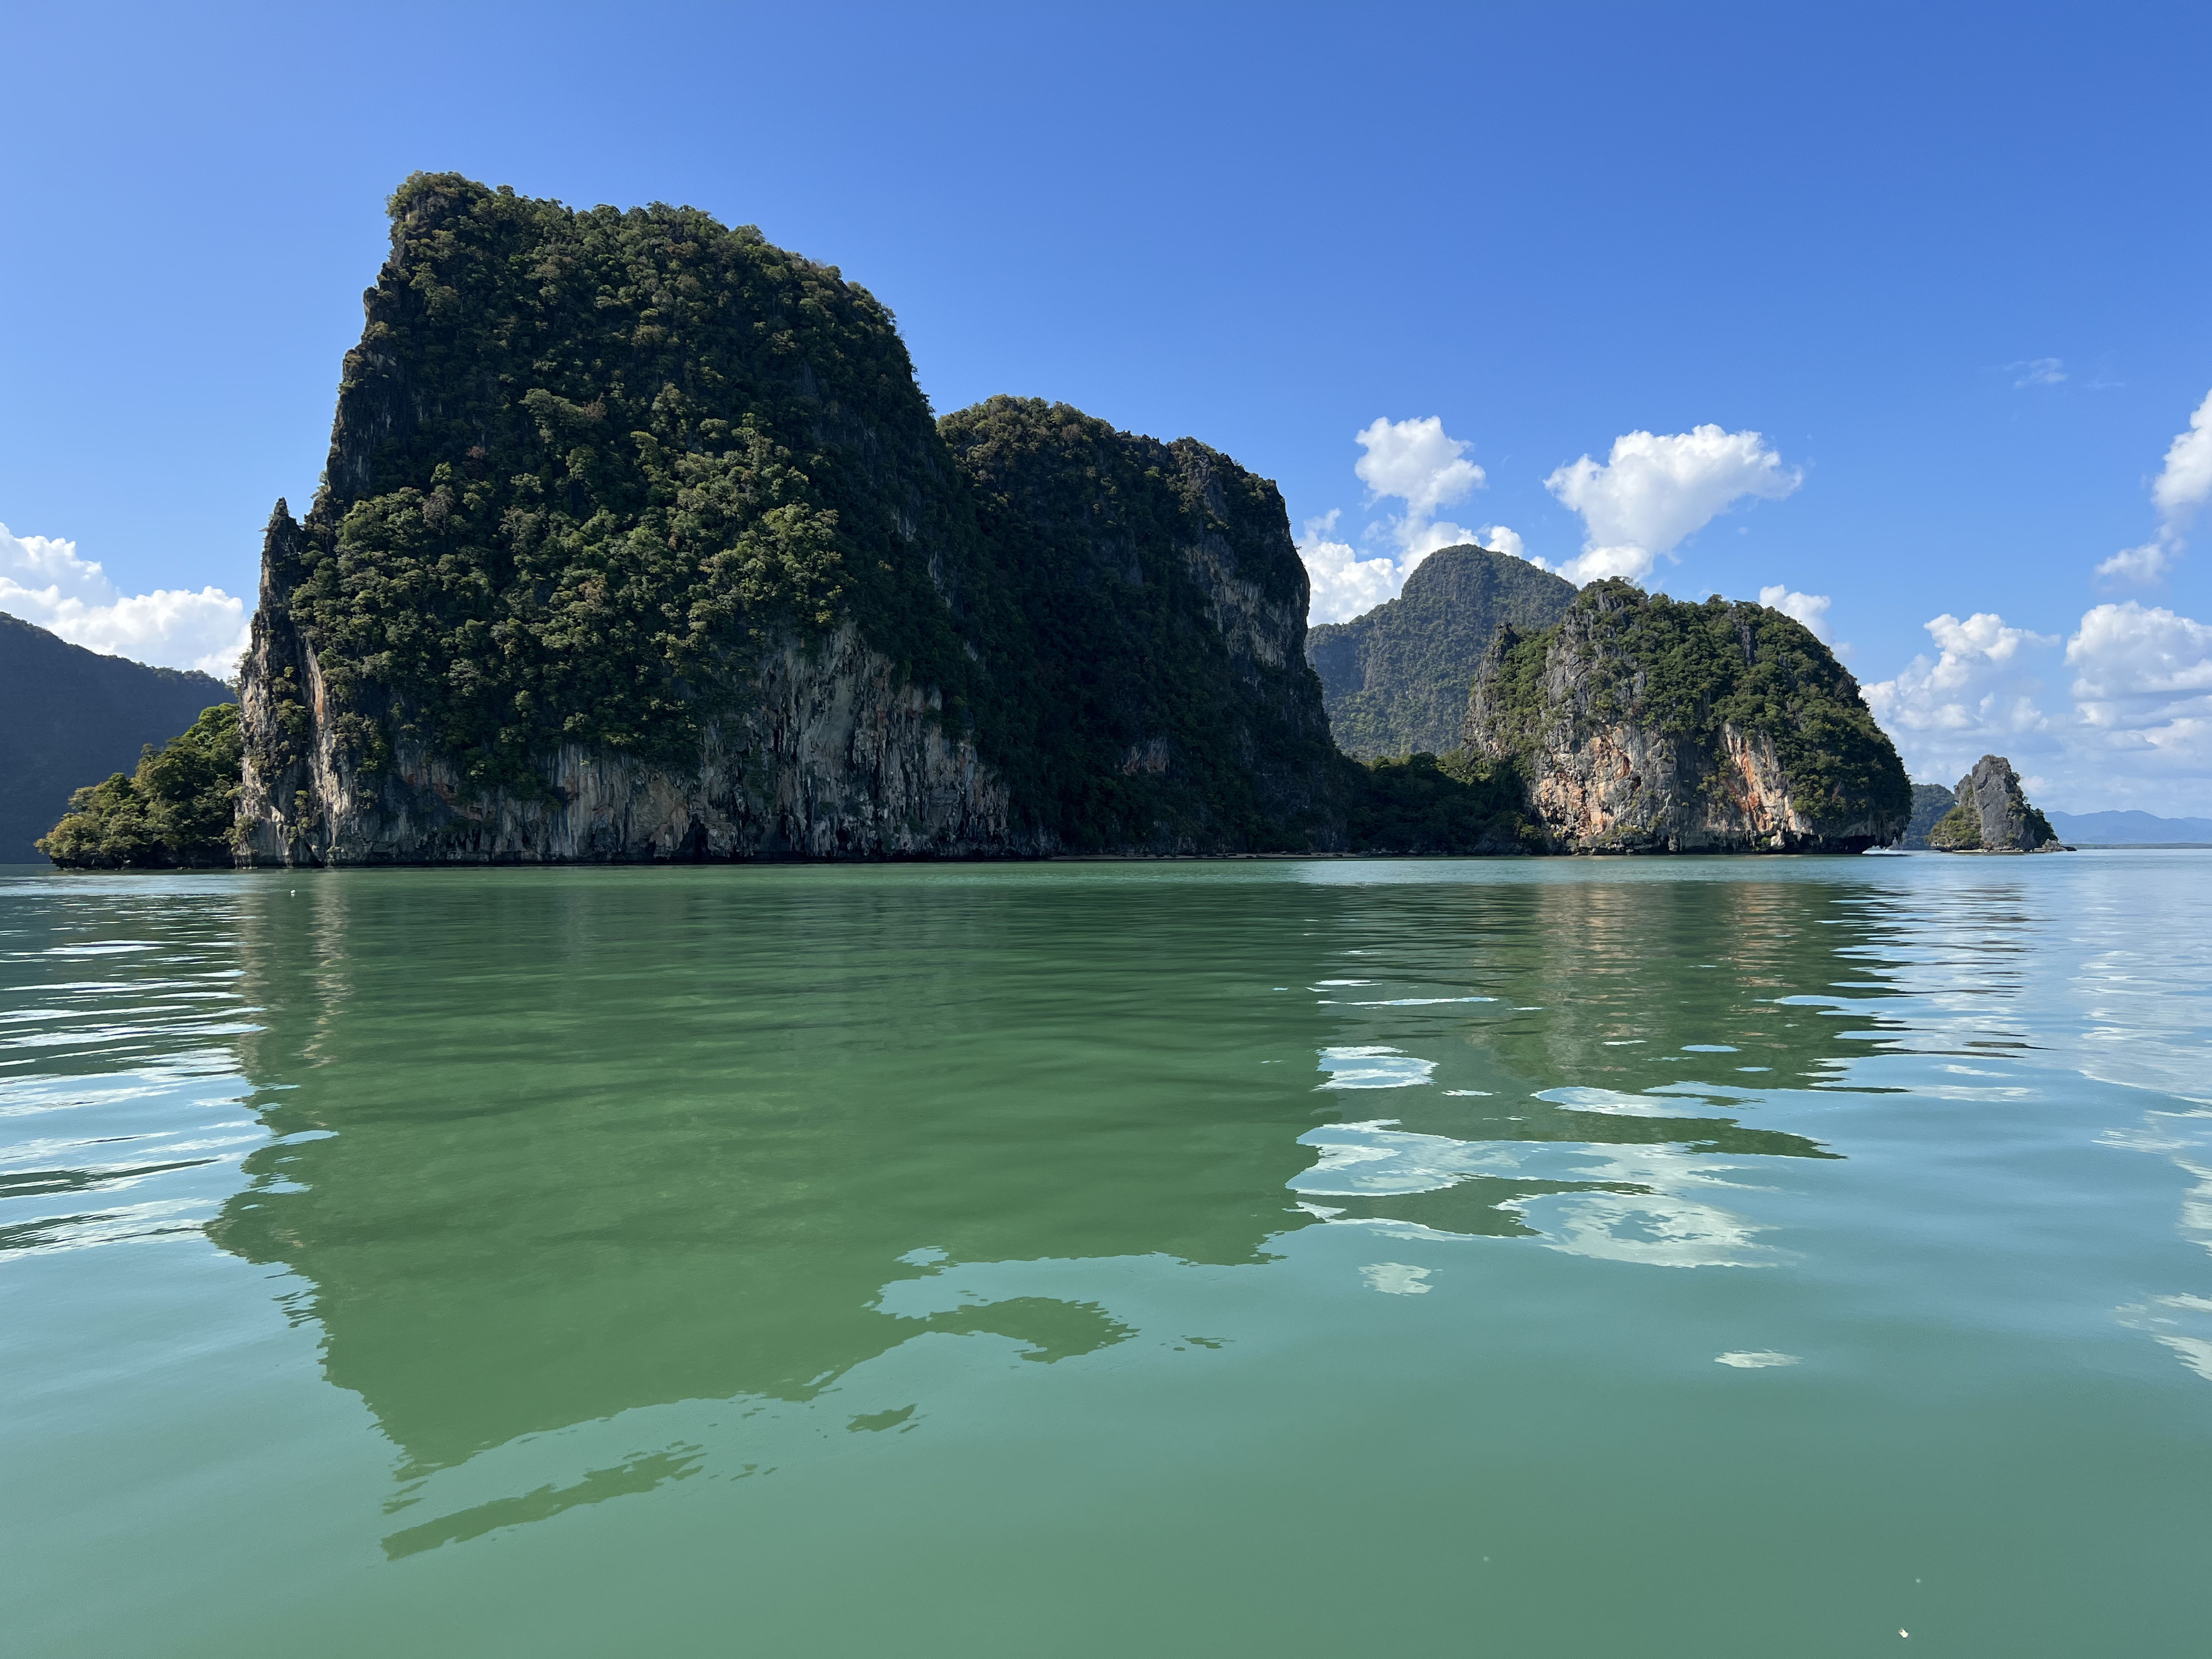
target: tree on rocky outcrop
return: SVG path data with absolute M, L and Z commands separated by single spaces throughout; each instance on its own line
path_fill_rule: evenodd
M 1900 845 L 1908 849 L 1926 850 L 1929 846 L 1929 836 L 1934 825 L 1956 807 L 1957 800 L 1953 790 L 1942 785 L 1916 782 L 1911 785 L 1912 808 L 1911 819 Z
M 1929 830 L 1927 844 L 1933 850 L 1947 852 L 2022 853 L 2064 850 L 2045 814 L 2027 801 L 2017 775 L 2007 758 L 1985 754 L 1954 792 L 1957 804 Z
M 1715 598 L 1691 605 L 1609 579 L 1583 587 L 1561 621 L 1535 634 L 1501 628 L 1472 690 L 1465 729 L 1470 750 L 1516 764 L 1546 846 L 1554 851 L 1724 851 L 1856 852 L 1894 842 L 1911 817 L 1911 786 L 1892 743 L 1874 720 L 1852 676 L 1802 623 L 1765 606 Z
M 232 865 L 234 854 L 231 839 L 240 786 L 242 751 L 239 708 L 227 703 L 206 708 L 190 728 L 159 750 L 146 744 L 135 774 L 116 773 L 101 783 L 78 789 L 71 795 L 69 811 L 35 846 L 59 866 L 82 868 L 172 868 Z

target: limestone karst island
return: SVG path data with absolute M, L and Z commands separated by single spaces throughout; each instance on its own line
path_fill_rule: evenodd
M 1433 555 L 1395 599 L 1351 624 L 1307 630 L 1308 582 L 1275 485 L 1200 441 L 1133 436 L 1064 404 L 1003 396 L 934 420 L 887 309 L 836 271 L 688 209 L 573 210 L 450 175 L 416 175 L 392 198 L 392 247 L 344 366 L 324 483 L 303 518 L 279 501 L 266 526 L 258 598 L 237 708 L 216 707 L 137 770 L 83 788 L 39 847 L 63 866 L 119 867 L 1344 853 L 1857 852 L 1899 842 L 1914 821 L 1913 788 L 1850 674 L 1802 623 L 1756 604 L 1671 601 L 1613 580 L 1584 587 L 1478 546 Z

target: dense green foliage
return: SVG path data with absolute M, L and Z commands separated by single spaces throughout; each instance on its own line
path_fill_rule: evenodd
M 303 526 L 273 520 L 264 562 L 279 605 L 264 619 L 269 716 L 253 732 L 257 774 L 275 780 L 306 753 L 309 669 L 284 623 L 315 653 L 340 750 L 371 774 L 389 763 L 395 738 L 416 739 L 480 789 L 541 792 L 544 760 L 564 742 L 688 768 L 707 723 L 751 704 L 749 676 L 764 649 L 848 626 L 910 682 L 941 694 L 943 719 L 1012 787 L 1017 838 L 1076 848 L 1295 846 L 1340 820 L 1346 780 L 1294 638 L 1279 672 L 1229 644 L 1213 596 L 1249 590 L 1289 628 L 1305 605 L 1304 578 L 1275 488 L 1201 445 L 1130 437 L 1065 406 L 1004 398 L 935 422 L 886 309 L 838 275 L 687 208 L 574 210 L 447 175 L 417 175 L 392 198 L 392 254 L 368 299 L 363 341 L 347 358 L 325 487 Z
M 1971 802 L 1960 802 L 1936 821 L 1927 833 L 1927 846 L 1940 851 L 1978 851 L 1982 846 L 1979 816 Z
M 1343 777 L 1308 670 L 1290 641 L 1306 602 L 1305 580 L 1276 487 L 1190 438 L 1168 443 L 1122 433 L 1066 405 L 1002 397 L 945 417 L 940 428 L 975 501 L 994 586 L 963 603 L 963 628 L 989 668 L 992 751 L 1030 811 L 1072 850 L 1134 845 L 1276 848 L 1304 844 Z M 1241 585 L 1256 591 L 1251 617 L 1218 616 L 1217 594 Z M 1224 640 L 1243 629 L 1285 641 L 1279 663 Z
M 1911 785 L 1912 813 L 1901 844 L 1906 848 L 1926 848 L 1933 826 L 1957 805 L 1956 797 L 1948 787 L 1916 782 Z
M 191 726 L 159 750 L 147 744 L 134 774 L 116 773 L 104 782 L 78 789 L 71 796 L 67 814 L 36 845 L 58 864 L 74 867 L 142 868 L 229 864 L 243 752 L 238 706 L 227 703 L 205 708 Z
M 1495 662 L 1486 669 L 1496 730 L 1508 749 L 1532 748 L 1556 711 L 1544 686 L 1554 641 L 1568 639 L 1585 676 L 1573 715 L 1580 727 L 1627 720 L 1662 735 L 1717 747 L 1723 724 L 1771 738 L 1794 799 L 1814 812 L 1869 811 L 1902 823 L 1911 817 L 1911 788 L 1893 746 L 1866 707 L 1854 679 L 1814 634 L 1792 617 L 1759 605 L 1712 598 L 1698 605 L 1650 594 L 1618 580 L 1594 583 L 1582 591 L 1563 623 L 1533 635 L 1502 634 Z
M 232 696 L 222 682 L 207 674 L 151 666 L 73 645 L 25 621 L 0 612 L 0 865 L 37 860 L 36 841 L 60 817 L 76 787 L 133 764 L 146 744 L 162 742 L 192 721 L 200 710 Z
M 930 574 L 930 553 L 962 542 L 941 447 L 888 311 L 838 275 L 687 208 L 573 210 L 447 175 L 416 175 L 392 198 L 393 252 L 373 290 L 362 343 L 347 356 L 328 478 L 279 589 L 318 654 L 338 705 L 390 716 L 483 782 L 530 786 L 532 760 L 564 739 L 671 759 L 695 754 L 700 720 L 735 691 L 736 653 L 769 632 L 816 630 L 859 617 L 873 645 L 941 684 L 957 681 L 962 660 Z M 342 734 L 373 767 L 385 739 L 380 720 L 357 714 Z
M 1563 616 L 1577 592 L 1571 582 L 1508 555 L 1468 544 L 1432 552 L 1410 574 L 1400 596 L 1347 623 L 1316 626 L 1308 632 L 1307 654 L 1320 677 L 1334 741 L 1346 753 L 1362 758 L 1448 751 L 1461 744 L 1470 685 L 1492 639 L 1503 625 L 1529 630 L 1547 627 Z
M 1460 748 L 1440 757 L 1425 752 L 1365 763 L 1350 815 L 1350 839 L 1355 849 L 1380 854 L 1490 854 L 1540 850 L 1540 838 L 1525 815 L 1525 786 L 1513 762 L 1489 760 Z

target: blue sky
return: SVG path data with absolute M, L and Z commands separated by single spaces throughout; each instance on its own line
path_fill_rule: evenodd
M 189 662 L 221 647 L 254 582 L 258 529 L 276 495 L 303 507 L 320 471 L 337 369 L 386 240 L 382 200 L 409 171 L 446 167 L 574 204 L 688 202 L 841 269 L 891 305 L 939 410 L 1001 391 L 1065 399 L 1131 430 L 1200 437 L 1280 483 L 1317 575 L 1317 617 L 1381 596 L 1425 544 L 1464 530 L 1575 572 L 1632 568 L 1673 593 L 1777 594 L 1842 644 L 1917 776 L 1954 780 L 1984 748 L 2011 754 L 2048 805 L 2212 811 L 2212 506 L 2197 516 L 2191 417 L 2212 395 L 2212 185 L 2206 160 L 2212 7 L 1082 7 L 9 9 L 0 21 L 15 109 L 0 168 L 0 604 L 131 655 Z

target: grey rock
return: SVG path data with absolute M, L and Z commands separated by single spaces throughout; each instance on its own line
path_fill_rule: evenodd
M 2006 757 L 1985 754 L 1955 788 L 1956 806 L 1929 830 L 1929 843 L 1933 850 L 1958 853 L 2015 854 L 2069 850 L 2061 843 L 2044 814 L 2027 801 L 2016 772 Z

